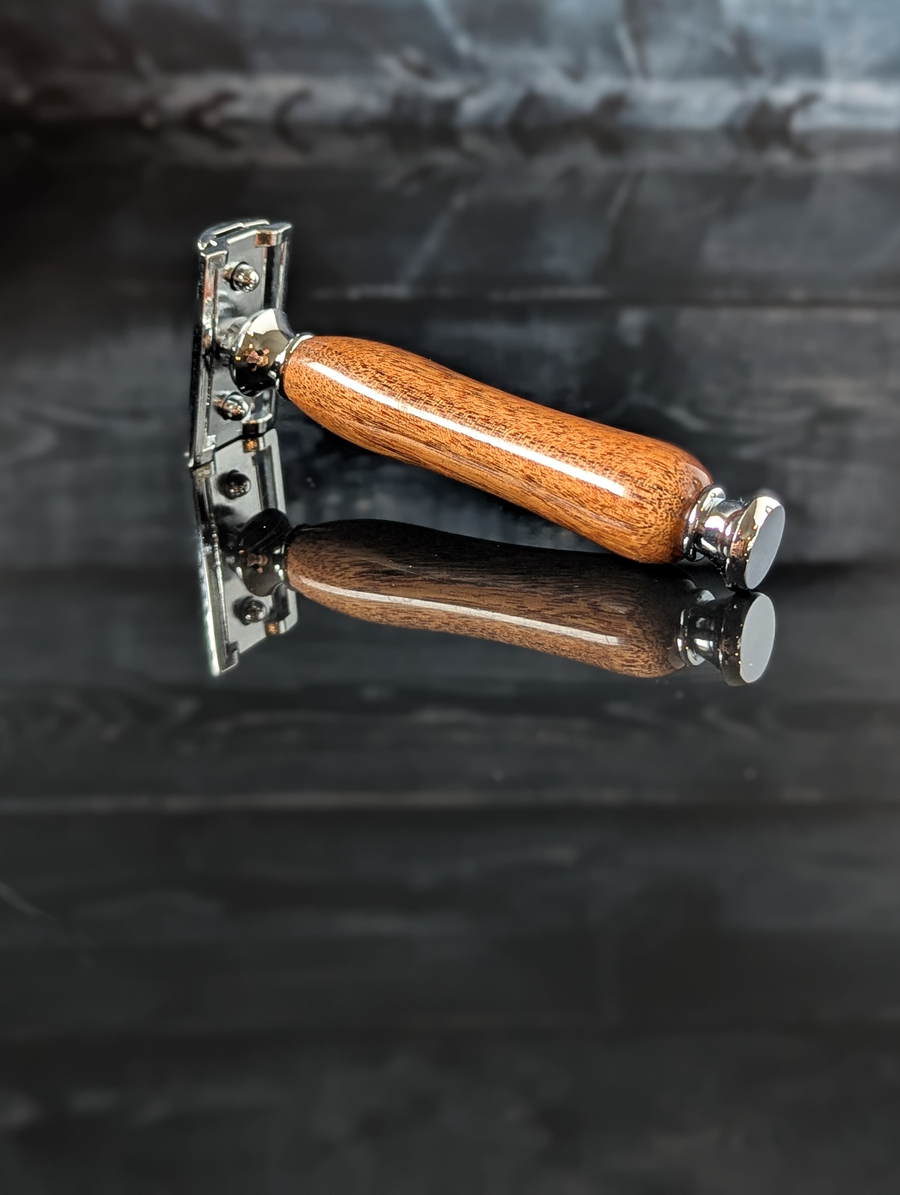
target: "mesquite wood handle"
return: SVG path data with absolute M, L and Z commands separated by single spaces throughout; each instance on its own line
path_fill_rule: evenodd
M 674 570 L 642 571 L 615 557 L 497 544 L 390 522 L 358 520 L 298 528 L 288 549 L 286 563 L 289 585 L 314 601 L 366 621 L 447 632 L 528 647 L 635 677 L 661 677 L 684 666 L 675 648 L 680 616 L 695 587 Z
M 673 445 L 547 408 L 476 382 L 415 354 L 374 342 L 346 337 L 316 336 L 299 342 L 285 363 L 282 384 L 287 397 L 316 422 L 359 446 L 447 475 L 509 500 L 633 560 L 665 564 L 681 557 L 686 518 L 699 493 L 712 482 L 709 474 L 693 456 Z

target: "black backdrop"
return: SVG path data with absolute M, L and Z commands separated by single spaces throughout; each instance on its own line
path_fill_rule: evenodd
M 898 1176 L 900 917 L 898 782 L 898 280 L 897 25 L 889 3 L 857 4 L 850 19 L 823 4 L 464 5 L 460 3 L 225 4 L 0 4 L 3 128 L 0 600 L 0 1173 L 4 1192 L 616 1192 L 894 1192 Z M 383 338 L 550 405 L 676 440 L 706 460 L 731 492 L 772 486 L 789 507 L 785 550 L 767 585 L 780 621 L 773 666 L 756 687 L 728 690 L 709 666 L 648 683 L 508 646 L 357 622 L 305 601 L 291 635 L 263 645 L 219 682 L 206 675 L 194 564 L 190 484 L 184 462 L 196 234 L 214 221 L 258 214 L 295 223 L 288 307 L 294 326 Z M 287 410 L 279 416 L 290 514 L 296 523 L 377 517 L 518 543 L 588 551 L 589 545 L 482 494 L 349 447 Z

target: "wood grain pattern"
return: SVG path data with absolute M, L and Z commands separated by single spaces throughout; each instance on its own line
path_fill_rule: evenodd
M 298 529 L 287 553 L 287 572 L 291 586 L 312 600 L 365 621 L 446 632 L 518 645 L 593 665 L 624 675 L 649 678 L 668 675 L 683 666 L 674 646 L 680 614 L 695 586 L 677 571 L 640 569 L 615 557 L 499 544 L 407 525 L 374 520 L 352 520 Z
M 537 513 L 620 554 L 645 563 L 667 563 L 680 558 L 686 513 L 711 477 L 693 456 L 675 446 L 544 407 L 471 380 L 414 354 L 371 341 L 325 336 L 302 341 L 285 364 L 283 383 L 286 395 L 309 416 L 335 433 L 363 447 L 464 481 Z

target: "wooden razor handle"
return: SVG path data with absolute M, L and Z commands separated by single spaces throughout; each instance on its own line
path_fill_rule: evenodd
M 662 677 L 685 666 L 676 646 L 683 612 L 690 607 L 696 587 L 676 570 L 641 570 L 613 556 L 504 545 L 390 522 L 358 520 L 297 528 L 286 554 L 286 572 L 290 586 L 316 602 L 361 619 L 387 625 L 437 630 L 532 648 L 633 677 Z
M 644 563 L 669 563 L 683 556 L 688 514 L 712 479 L 696 458 L 675 446 L 538 405 L 474 381 L 412 353 L 366 340 L 331 336 L 315 336 L 298 342 L 284 362 L 281 383 L 286 396 L 310 417 L 339 436 L 368 449 L 447 475 L 522 506 L 619 554 Z

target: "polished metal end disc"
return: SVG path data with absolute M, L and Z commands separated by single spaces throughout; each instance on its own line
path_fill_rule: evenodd
M 734 597 L 724 613 L 719 644 L 719 666 L 728 684 L 733 685 L 751 684 L 760 679 L 768 667 L 774 646 L 776 623 L 774 605 L 766 595 L 759 593 L 746 593 Z
M 710 486 L 701 493 L 687 517 L 683 548 L 685 559 L 694 560 L 704 557 L 716 564 L 729 588 L 753 590 L 761 583 L 774 562 L 784 531 L 785 513 L 781 503 L 771 495 L 761 494 L 746 502 L 727 499 L 722 488 Z
M 723 568 L 725 583 L 732 588 L 755 590 L 771 568 L 781 542 L 785 524 L 785 512 L 780 502 L 772 496 L 759 495 L 730 517 L 733 528 Z

